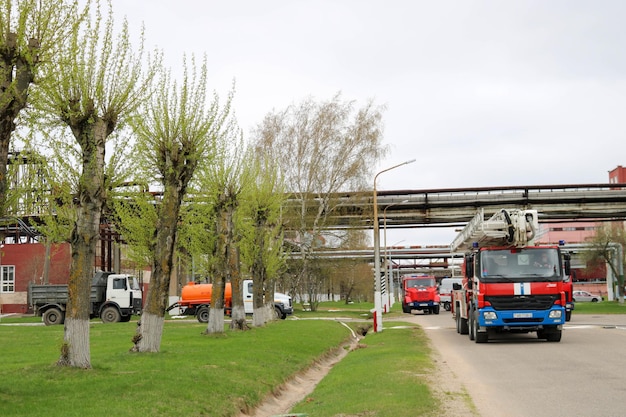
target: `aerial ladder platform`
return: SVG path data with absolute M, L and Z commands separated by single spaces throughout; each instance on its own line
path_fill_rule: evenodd
M 538 215 L 536 210 L 506 209 L 502 209 L 498 211 L 489 218 L 485 219 L 484 209 L 481 208 L 454 240 L 451 245 L 451 252 L 466 252 L 474 247 L 497 246 L 511 246 L 520 247 L 534 244 L 534 239 L 537 233 L 538 227 Z

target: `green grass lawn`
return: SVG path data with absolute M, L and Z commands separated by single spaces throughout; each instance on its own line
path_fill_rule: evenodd
M 617 301 L 603 301 L 594 303 L 592 302 L 579 302 L 575 303 L 575 307 L 572 314 L 626 314 L 626 303 L 621 304 Z
M 381 333 L 368 334 L 362 341 L 359 347 L 347 356 L 321 381 L 313 392 L 293 409 L 293 413 L 303 413 L 314 417 L 358 416 L 397 417 L 406 415 L 408 409 L 413 416 L 438 415 L 439 403 L 433 396 L 428 384 L 428 377 L 433 375 L 434 370 L 427 339 L 422 329 L 417 326 L 399 329 L 391 328 L 407 323 L 386 321 L 385 325 L 390 328 Z
M 336 320 L 302 320 L 275 321 L 268 326 L 244 332 L 227 330 L 223 335 L 206 336 L 201 334 L 206 325 L 190 321 L 165 323 L 161 353 L 154 354 L 129 353 L 136 323 L 102 324 L 94 321 L 90 329 L 92 370 L 60 368 L 55 365 L 63 339 L 63 326 L 0 325 L 0 414 L 9 416 L 108 416 L 113 415 L 136 416 L 236 416 L 240 411 L 253 407 L 295 373 L 310 366 L 323 355 L 338 346 L 350 336 L 349 330 Z M 360 348 L 352 352 L 334 369 L 332 378 L 328 380 L 312 402 L 310 398 L 302 405 L 306 411 L 315 403 L 315 416 L 336 415 L 335 410 L 362 410 L 374 412 L 379 416 L 400 415 L 402 408 L 410 405 L 412 410 L 431 409 L 437 405 L 428 388 L 426 377 L 433 369 L 423 332 L 417 327 L 374 334 L 370 332 L 362 341 Z M 4 318 L 2 324 L 15 323 L 32 324 L 33 318 Z M 351 327 L 362 327 L 368 323 L 356 322 Z M 375 391 L 381 393 L 383 397 L 370 395 Z
M 95 324 L 91 326 L 91 355 L 93 370 L 59 368 L 55 365 L 63 338 L 63 326 L 0 326 L 0 414 L 4 416 L 177 416 L 235 416 L 241 410 L 254 405 L 293 374 L 313 364 L 315 359 L 337 346 L 350 335 L 349 331 L 339 323 L 331 321 L 287 321 L 274 322 L 264 328 L 224 333 L 216 336 L 201 335 L 206 325 L 192 322 L 168 322 L 165 326 L 161 352 L 157 354 L 129 353 L 136 323 Z

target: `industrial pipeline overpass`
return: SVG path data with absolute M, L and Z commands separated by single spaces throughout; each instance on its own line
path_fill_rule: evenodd
M 400 228 L 464 226 L 482 207 L 486 213 L 495 212 L 502 208 L 534 209 L 538 211 L 540 223 L 547 223 L 581 221 L 607 221 L 626 220 L 626 184 L 574 184 L 570 185 L 550 185 L 487 187 L 377 191 L 377 211 L 380 222 L 385 221 L 388 229 Z M 331 220 L 328 227 L 341 228 L 356 228 L 371 229 L 373 225 L 373 192 L 338 193 L 336 197 L 340 202 L 329 216 Z
M 377 191 L 377 211 L 380 227 L 384 224 L 386 229 L 400 229 L 434 227 L 463 227 L 482 208 L 487 215 L 503 208 L 533 209 L 539 211 L 539 223 L 551 223 L 585 221 L 626 221 L 626 184 L 569 184 L 565 185 L 546 185 L 516 186 Z M 448 269 L 461 254 L 451 253 L 449 246 L 410 246 L 382 248 L 381 257 L 392 259 L 396 268 L 403 267 L 409 272 L 438 268 Z M 334 211 L 330 213 L 328 228 L 342 228 L 373 229 L 373 192 L 337 193 L 335 201 L 339 201 Z M 362 250 L 319 250 L 316 255 L 326 258 L 352 258 L 374 262 L 374 248 Z

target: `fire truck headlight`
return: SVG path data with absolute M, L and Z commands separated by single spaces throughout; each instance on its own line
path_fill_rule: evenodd
M 549 314 L 549 318 L 561 318 L 562 314 L 562 311 L 560 310 L 551 310 Z
M 497 318 L 497 316 L 496 312 L 491 311 L 487 311 L 483 313 L 483 316 L 485 320 L 496 320 Z

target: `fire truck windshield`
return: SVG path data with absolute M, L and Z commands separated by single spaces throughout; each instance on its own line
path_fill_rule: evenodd
M 559 254 L 557 248 L 547 248 L 534 247 L 530 248 L 496 249 L 486 249 L 481 251 L 478 266 L 480 269 L 480 277 L 482 281 L 495 282 L 499 282 L 558 281 L 562 279 L 561 267 Z
M 430 287 L 434 287 L 436 284 L 436 279 L 433 277 L 416 277 L 414 278 L 405 279 L 405 288 L 409 288 Z

